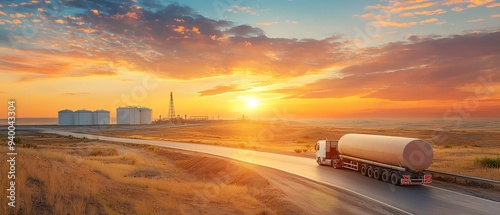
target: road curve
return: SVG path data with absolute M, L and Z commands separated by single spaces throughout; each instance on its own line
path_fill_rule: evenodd
M 318 166 L 314 159 L 264 152 L 208 145 L 165 141 L 132 139 L 111 137 L 77 133 L 55 130 L 44 130 L 43 132 L 59 134 L 65 136 L 70 135 L 81 138 L 86 137 L 90 139 L 97 139 L 116 142 L 139 144 L 144 144 L 210 154 L 273 168 L 304 177 L 317 182 L 339 188 L 362 196 L 408 214 L 498 214 L 500 211 L 500 203 L 472 196 L 430 186 L 396 186 L 379 181 L 363 176 L 357 172 L 344 169 L 334 169 L 330 167 L 322 166 Z

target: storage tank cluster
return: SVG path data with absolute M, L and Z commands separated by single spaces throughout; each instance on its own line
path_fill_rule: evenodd
M 62 126 L 77 125 L 110 125 L 110 112 L 106 110 L 95 110 L 97 111 L 81 110 L 74 111 L 66 109 L 58 112 L 58 125 Z
M 145 107 L 126 106 L 128 107 L 120 107 L 116 109 L 116 116 L 117 124 L 126 125 L 134 125 L 147 124 L 151 124 L 152 118 L 151 119 L 152 114 L 152 110 L 146 107 Z

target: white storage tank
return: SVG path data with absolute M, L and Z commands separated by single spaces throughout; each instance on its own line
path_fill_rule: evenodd
M 140 124 L 151 124 L 152 110 L 148 108 L 144 107 L 143 107 L 141 108 L 140 109 Z
M 93 121 L 92 112 L 88 110 L 78 110 L 73 113 L 75 114 L 77 118 L 77 122 L 79 122 L 75 125 L 92 125 L 93 123 Z
M 130 124 L 133 125 L 139 125 L 140 123 L 140 108 L 136 107 L 130 107 Z
M 63 126 L 73 125 L 73 111 L 66 109 L 58 112 L 58 125 Z
M 110 123 L 110 112 L 106 110 L 104 110 L 100 109 L 102 110 L 97 110 L 92 113 L 93 119 L 93 124 L 96 125 L 109 125 Z
M 126 107 L 120 107 L 116 109 L 116 120 L 117 124 L 130 124 L 130 109 Z

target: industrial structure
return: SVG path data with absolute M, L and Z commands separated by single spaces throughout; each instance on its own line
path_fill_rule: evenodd
M 74 111 L 66 109 L 58 112 L 58 125 L 62 126 L 79 125 L 110 125 L 110 112 L 106 110 L 98 110 L 94 111 L 84 110 L 85 109 Z
M 128 107 L 120 107 L 116 109 L 116 116 L 117 124 L 122 125 L 134 125 L 147 124 L 151 124 L 151 122 L 152 110 L 146 107 L 126 106 Z
M 170 96 L 169 112 L 169 120 L 172 121 L 176 119 L 175 111 L 174 106 L 173 95 L 171 91 Z

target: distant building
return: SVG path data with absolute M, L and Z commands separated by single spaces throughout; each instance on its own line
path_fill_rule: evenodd
M 126 106 L 128 107 L 120 107 L 116 109 L 116 116 L 117 124 L 126 125 L 134 125 L 147 124 L 151 124 L 152 110 L 146 107 L 145 107 Z
M 66 109 L 58 112 L 58 125 L 62 126 L 77 125 L 110 125 L 110 112 L 106 110 L 98 110 L 94 111 L 84 110 L 71 111 L 71 110 Z

